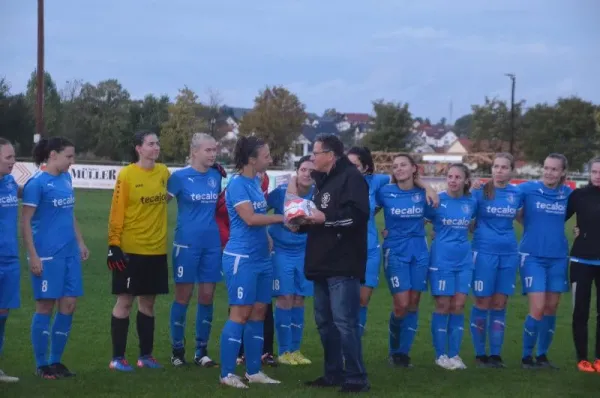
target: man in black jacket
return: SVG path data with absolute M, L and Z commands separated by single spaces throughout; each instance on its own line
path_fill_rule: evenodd
M 359 328 L 360 286 L 364 282 L 367 257 L 367 231 L 369 216 L 369 196 L 367 183 L 357 168 L 345 156 L 342 142 L 334 135 L 317 136 L 313 151 L 315 190 L 313 200 L 317 208 L 306 220 L 302 230 L 307 232 L 307 240 L 304 271 L 307 279 L 314 281 L 314 311 L 316 323 L 324 350 L 325 375 L 305 384 L 317 387 L 341 386 L 341 392 L 362 392 L 370 389 L 363 361 Z

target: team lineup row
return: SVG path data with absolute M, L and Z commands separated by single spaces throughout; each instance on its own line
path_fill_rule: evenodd
M 295 178 L 267 194 L 260 185 L 271 162 L 268 145 L 253 137 L 238 140 L 235 155 L 237 173 L 222 193 L 220 189 L 224 171 L 215 163 L 216 143 L 209 135 L 195 133 L 190 146 L 190 166 L 171 174 L 165 166 L 156 162 L 161 151 L 156 135 L 141 131 L 134 136 L 133 163 L 121 170 L 114 190 L 109 222 L 107 263 L 113 274 L 113 293 L 117 296 L 111 323 L 113 353 L 109 368 L 120 371 L 133 371 L 125 357 L 130 314 L 135 297 L 139 306 L 136 318 L 140 345 L 137 367 L 162 367 L 152 355 L 154 335 L 154 302 L 157 295 L 168 293 L 167 203 L 176 197 L 178 212 L 171 260 L 176 289 L 170 319 L 174 367 L 185 365 L 185 316 L 195 285 L 199 286 L 194 362 L 201 366 L 218 366 L 208 355 L 215 284 L 225 278 L 231 312 L 221 335 L 221 384 L 239 388 L 248 387 L 234 371 L 242 340 L 245 344 L 246 380 L 251 383 L 279 383 L 261 372 L 265 313 L 275 295 L 275 326 L 280 364 L 310 364 L 300 351 L 304 320 L 304 297 L 312 295 L 313 284 L 304 273 L 306 234 L 295 225 L 288 225 L 283 215 L 286 198 L 291 192 L 310 201 L 316 196 L 312 176 L 327 148 L 299 161 Z M 429 286 L 436 303 L 430 327 L 438 365 L 449 370 L 466 368 L 459 354 L 463 338 L 464 308 L 470 289 L 475 297 L 469 322 L 478 366 L 501 367 L 507 297 L 513 294 L 518 269 L 524 292 L 529 297 L 529 314 L 524 322 L 522 367 L 555 367 L 548 359 L 560 295 L 570 289 L 567 276 L 569 251 L 564 222 L 577 213 L 580 231 L 571 254 L 571 271 L 583 286 L 591 286 L 589 270 L 600 265 L 600 257 L 588 246 L 599 234 L 597 225 L 581 222 L 579 217 L 598 218 L 589 202 L 600 186 L 600 160 L 591 161 L 591 186 L 574 191 L 563 184 L 568 162 L 562 155 L 550 154 L 544 163 L 543 179 L 514 186 L 509 184 L 515 163 L 509 154 L 497 154 L 492 167 L 493 179 L 482 187 L 472 188 L 469 170 L 462 164 L 451 165 L 447 174 L 447 190 L 438 195 L 418 178 L 417 165 L 408 154 L 394 159 L 392 176 L 374 174 L 373 161 L 367 148 L 352 148 L 346 156 L 363 174 L 369 189 L 370 215 L 367 234 L 368 254 L 361 291 L 357 330 L 364 331 L 371 290 L 377 286 L 383 252 L 384 274 L 393 299 L 389 332 L 389 361 L 398 366 L 411 366 L 409 354 L 416 334 L 420 295 Z M 33 160 L 46 166 L 20 189 L 10 175 L 14 161 L 14 150 L 8 141 L 0 140 L 0 212 L 4 232 L 0 245 L 0 343 L 9 310 L 20 306 L 17 228 L 18 197 L 22 197 L 21 227 L 28 256 L 36 308 L 32 321 L 32 344 L 39 376 L 50 379 L 74 375 L 60 360 L 69 336 L 76 298 L 83 294 L 81 264 L 90 256 L 73 215 L 75 199 L 68 170 L 74 160 L 75 148 L 67 139 L 56 137 L 38 142 Z M 587 347 L 577 347 L 580 370 L 600 372 L 600 362 L 587 362 Z M 381 249 L 374 216 L 382 210 L 385 222 L 384 241 Z M 431 222 L 435 236 L 428 249 L 424 222 Z M 512 221 L 522 222 L 525 232 L 518 244 Z M 316 207 L 324 210 L 328 205 L 323 194 Z M 324 222 L 315 216 L 306 218 L 305 224 Z M 1 373 L 4 381 L 17 381 Z M 56 315 L 50 328 L 55 305 Z

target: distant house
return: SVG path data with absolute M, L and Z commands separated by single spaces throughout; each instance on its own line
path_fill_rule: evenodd
M 411 138 L 411 152 L 414 153 L 434 153 L 436 152 L 434 148 L 430 145 L 426 143 L 425 139 L 424 139 L 418 134 L 413 134 Z
M 454 132 L 450 130 L 443 126 L 430 126 L 432 127 L 427 127 L 421 130 L 420 135 L 424 139 L 426 143 L 434 148 L 440 148 L 447 147 L 456 141 L 458 138 Z
M 339 132 L 334 121 L 327 121 L 323 122 L 322 120 L 315 126 L 303 124 L 301 132 L 292 145 L 290 156 L 290 160 L 297 162 L 302 157 L 312 153 L 314 142 L 317 136 L 321 134 L 332 134 L 339 135 Z

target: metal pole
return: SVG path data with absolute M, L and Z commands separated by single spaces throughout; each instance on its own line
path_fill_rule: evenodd
M 38 31 L 37 54 L 37 82 L 36 95 L 36 134 L 34 137 L 34 142 L 38 142 L 41 136 L 45 134 L 44 117 L 44 91 L 45 93 L 44 84 L 44 0 L 38 0 Z
M 515 74 L 506 74 L 511 80 L 511 108 L 510 131 L 510 145 L 509 150 L 512 155 L 514 155 L 514 148 L 516 135 L 515 126 L 515 92 L 516 78 Z
M 511 93 L 511 137 L 510 148 L 510 152 L 514 157 L 514 148 L 516 131 L 515 130 L 515 93 L 516 77 L 514 74 L 511 78 L 512 82 Z

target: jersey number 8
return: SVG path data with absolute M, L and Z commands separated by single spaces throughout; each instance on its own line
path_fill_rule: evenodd
M 43 280 L 41 286 L 41 291 L 43 292 L 47 292 L 48 288 L 48 282 L 47 280 Z

